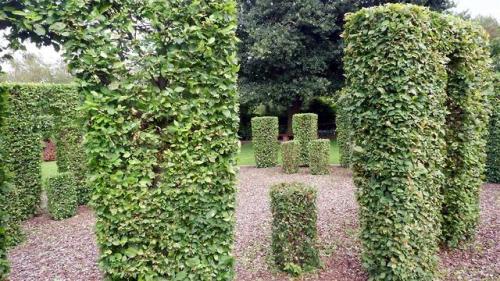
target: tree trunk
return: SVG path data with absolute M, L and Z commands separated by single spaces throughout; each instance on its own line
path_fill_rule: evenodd
M 288 137 L 289 140 L 293 134 L 292 127 L 293 114 L 299 113 L 303 103 L 304 102 L 300 99 L 295 99 L 290 106 L 287 111 L 287 127 L 286 134 Z

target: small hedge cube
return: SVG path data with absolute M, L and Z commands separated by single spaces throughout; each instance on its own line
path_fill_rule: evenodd
M 328 139 L 319 139 L 310 142 L 309 149 L 309 162 L 310 170 L 311 174 L 316 175 L 322 175 L 329 174 L 330 140 Z
M 283 142 L 281 146 L 282 148 L 282 156 L 283 164 L 282 168 L 284 173 L 289 174 L 297 173 L 299 169 L 299 156 L 300 148 L 297 142 L 295 141 L 286 141 L 288 142 Z
M 298 142 L 300 147 L 300 166 L 307 166 L 309 163 L 309 152 L 308 148 L 311 141 L 317 139 L 318 123 L 318 118 L 317 114 L 309 113 L 302 113 L 293 115 L 292 126 L 294 136 L 294 140 Z
M 277 165 L 278 159 L 278 152 L 279 148 L 278 139 L 279 132 L 278 127 L 278 118 L 266 116 L 267 117 L 256 117 L 252 118 L 251 122 L 252 126 L 252 140 L 254 149 L 254 153 L 256 165 L 259 168 L 273 167 Z
M 55 220 L 59 220 L 75 216 L 78 204 L 77 189 L 76 185 L 77 181 L 72 173 L 66 172 L 68 173 L 62 173 L 48 179 L 46 187 L 47 189 L 48 209 L 50 214 Z
M 300 274 L 305 271 L 309 271 L 320 266 L 320 261 L 317 246 L 317 226 L 316 228 L 317 217 L 316 198 L 317 194 L 315 189 L 302 183 L 281 183 L 271 187 L 270 195 L 271 199 L 271 208 L 273 220 L 272 225 L 272 251 L 275 262 L 279 269 L 290 273 L 296 275 Z

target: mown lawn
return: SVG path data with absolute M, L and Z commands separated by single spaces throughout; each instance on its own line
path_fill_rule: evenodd
M 251 142 L 246 142 L 242 144 L 241 150 L 238 156 L 238 165 L 255 165 L 254 150 Z M 58 173 L 57 168 L 57 161 L 52 161 L 50 162 L 42 162 L 42 178 L 43 180 Z M 339 149 L 336 141 L 330 141 L 330 164 L 339 164 L 340 155 L 339 154 Z M 281 154 L 279 158 L 279 163 L 281 163 Z
M 251 142 L 244 142 L 246 143 L 242 143 L 240 154 L 238 156 L 238 165 L 255 165 L 254 152 L 254 150 Z M 332 140 L 330 143 L 330 164 L 339 164 L 340 162 L 340 158 L 339 149 L 336 141 Z M 281 163 L 281 152 L 279 158 L 279 163 Z

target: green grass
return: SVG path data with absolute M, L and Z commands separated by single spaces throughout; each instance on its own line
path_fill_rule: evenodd
M 241 150 L 238 156 L 238 165 L 255 165 L 254 154 L 254 150 L 252 144 L 249 142 L 242 144 Z M 42 162 L 42 180 L 44 181 L 49 177 L 56 175 L 58 173 L 57 164 L 56 160 L 49 162 Z M 330 164 L 339 164 L 340 155 L 339 154 L 339 149 L 336 141 L 330 141 Z M 279 159 L 279 163 L 281 163 L 281 153 Z
M 238 156 L 238 165 L 255 165 L 254 154 L 254 150 L 252 144 L 249 142 L 245 142 L 247 143 L 242 143 L 240 154 Z M 336 141 L 331 141 L 330 144 L 330 164 L 339 164 L 340 162 L 340 158 L 339 149 Z M 281 155 L 280 153 L 279 159 L 279 163 L 281 163 Z
M 56 161 L 52 161 L 50 162 L 42 162 L 42 173 L 41 171 L 42 176 L 42 180 L 45 181 L 45 179 L 46 179 L 57 174 L 58 172 L 57 163 Z

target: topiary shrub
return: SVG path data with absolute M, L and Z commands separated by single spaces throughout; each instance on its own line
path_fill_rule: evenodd
M 313 188 L 301 183 L 281 183 L 271 187 L 270 193 L 271 201 L 271 210 L 273 219 L 272 224 L 272 250 L 274 261 L 279 269 L 296 275 L 320 266 L 320 262 L 317 245 L 317 229 L 316 225 L 317 219 L 316 196 L 316 190 Z
M 317 139 L 318 122 L 318 118 L 316 114 L 310 113 L 294 114 L 293 116 L 292 125 L 294 140 L 297 141 L 300 147 L 300 166 L 307 166 L 309 163 L 308 156 L 309 158 L 309 145 L 310 141 Z
M 77 189 L 77 181 L 73 174 L 69 172 L 64 172 L 47 179 L 46 189 L 48 202 L 48 210 L 50 214 L 55 220 L 59 220 L 71 217 L 76 214 L 78 204 Z
M 282 168 L 284 173 L 289 174 L 297 173 L 299 169 L 299 158 L 300 148 L 297 142 L 295 141 L 286 141 L 281 144 L 282 158 L 283 164 Z
M 278 137 L 279 133 L 278 129 L 278 117 L 271 117 L 267 116 L 265 117 L 255 117 L 251 119 L 252 129 L 252 143 L 254 148 L 254 152 L 256 165 L 259 168 L 273 167 L 277 165 L 279 148 Z
M 360 207 L 361 237 L 363 248 L 363 262 L 372 280 L 435 280 L 437 265 L 436 255 L 442 220 L 444 241 L 452 241 L 473 229 L 472 222 L 476 220 L 479 176 L 482 172 L 484 149 L 483 140 L 486 103 L 483 87 L 487 86 L 487 52 L 484 32 L 470 23 L 451 16 L 442 15 L 414 5 L 391 4 L 362 10 L 348 16 L 344 36 L 346 45 L 344 62 L 349 98 L 348 112 L 351 119 L 353 153 L 352 162 L 354 181 L 358 188 L 357 197 Z
M 317 139 L 319 140 L 314 140 L 310 142 L 309 147 L 309 165 L 311 174 L 316 175 L 324 175 L 329 174 L 329 169 L 330 147 L 330 139 Z
M 9 265 L 7 257 L 7 215 L 6 211 L 4 207 L 1 206 L 7 206 L 7 195 L 8 195 L 6 183 L 6 176 L 4 164 L 4 159 L 3 150 L 0 150 L 0 280 L 6 280 L 9 272 Z M 4 120 L 6 112 L 6 93 L 0 91 L 0 128 L 4 126 Z
M 340 165 L 346 168 L 350 167 L 350 163 L 351 159 L 352 149 L 350 131 L 351 133 L 350 125 L 351 119 L 348 114 L 348 110 L 346 108 L 349 106 L 348 101 L 349 95 L 346 91 L 348 89 L 343 89 L 337 102 L 336 121 L 336 137 L 338 144 L 340 152 Z
M 491 99 L 492 108 L 492 112 L 489 125 L 489 132 L 487 148 L 486 176 L 488 182 L 493 183 L 500 183 L 500 73 L 497 73 L 495 79 L 494 90 L 493 95 Z

